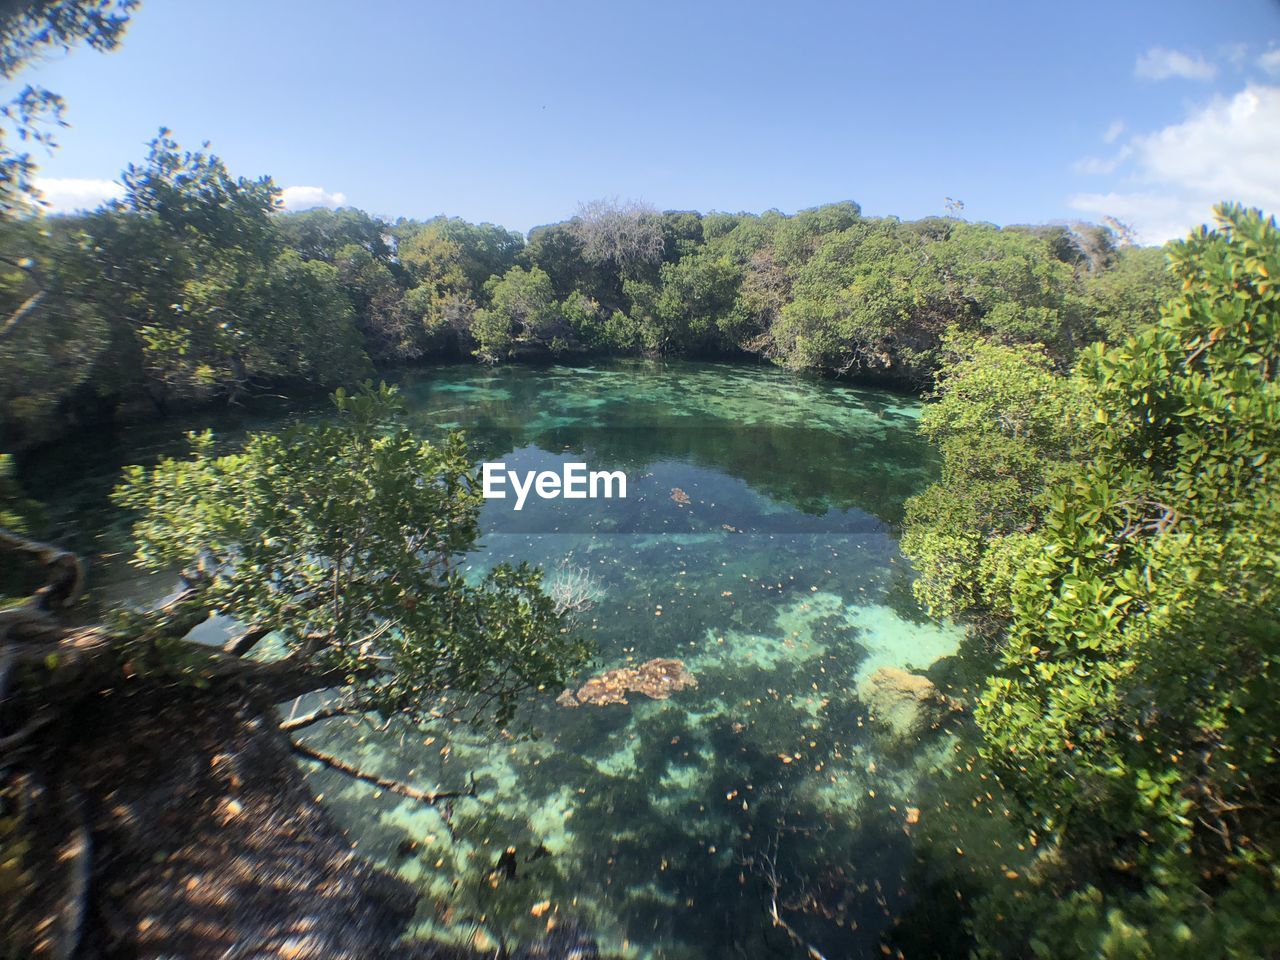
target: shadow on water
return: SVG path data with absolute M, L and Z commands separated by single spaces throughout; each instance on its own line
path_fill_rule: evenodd
M 895 536 L 904 500 L 933 476 L 932 456 L 915 434 L 918 404 L 890 393 L 798 378 L 768 368 L 697 364 L 618 363 L 583 369 L 438 367 L 403 378 L 407 423 L 428 438 L 464 428 L 478 459 L 503 459 L 513 470 L 556 469 L 568 461 L 628 473 L 626 500 L 532 500 L 518 513 L 509 501 L 486 502 L 474 570 L 508 558 L 584 571 L 601 597 L 579 626 L 597 642 L 600 669 L 676 657 L 697 677 L 697 687 L 656 702 L 634 694 L 629 705 L 562 707 L 547 690 L 526 704 L 519 729 L 496 735 L 454 726 L 424 730 L 329 722 L 308 735 L 389 776 L 449 791 L 475 780 L 479 797 L 429 807 L 320 770 L 310 780 L 362 851 L 421 887 L 420 929 L 478 943 L 532 936 L 560 916 L 575 915 L 600 933 L 606 949 L 623 956 L 670 958 L 805 956 L 805 940 L 829 957 L 964 955 L 963 907 L 986 877 L 1017 871 L 1018 835 L 960 735 L 946 732 L 907 747 L 889 745 L 858 698 L 858 682 L 883 665 L 923 670 L 956 651 L 959 634 L 927 620 L 916 604 Z M 182 451 L 181 430 L 213 426 L 230 446 L 247 431 L 332 415 L 322 406 L 140 428 L 75 460 L 76 483 L 53 511 L 65 531 L 110 554 L 127 546 L 127 529 L 105 499 L 122 465 Z M 116 569 L 111 595 L 137 597 L 156 590 Z M 63 462 L 30 465 L 33 477 L 73 469 Z M 774 901 L 792 936 L 768 916 Z

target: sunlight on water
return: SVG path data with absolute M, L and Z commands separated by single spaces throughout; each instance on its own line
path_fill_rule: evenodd
M 928 621 L 916 605 L 896 538 L 904 500 L 933 476 L 931 454 L 914 432 L 919 405 L 898 395 L 791 377 L 777 370 L 723 365 L 621 363 L 591 369 L 438 367 L 403 381 L 408 423 L 428 437 L 464 428 L 478 460 L 503 460 L 512 470 L 555 469 L 567 461 L 629 474 L 627 500 L 532 500 L 517 514 L 511 500 L 487 502 L 472 573 L 507 558 L 589 573 L 600 599 L 582 624 L 598 644 L 597 669 L 634 665 L 656 657 L 682 659 L 698 683 L 662 702 L 632 693 L 629 705 L 562 707 L 551 689 L 525 705 L 518 732 L 496 736 L 456 727 L 405 734 L 334 723 L 311 737 L 391 777 L 442 790 L 464 789 L 473 774 L 479 796 L 432 808 L 326 772 L 311 771 L 311 781 L 363 852 L 423 888 L 418 930 L 462 940 L 535 935 L 551 919 L 572 915 L 596 930 L 607 950 L 630 957 L 787 956 L 798 952 L 765 914 L 773 875 L 789 920 L 833 957 L 868 955 L 913 902 L 912 885 L 942 882 L 922 841 L 929 827 L 943 832 L 941 772 L 971 772 L 953 761 L 962 745 L 951 733 L 896 747 L 877 729 L 857 695 L 858 684 L 880 666 L 926 670 L 956 651 L 960 632 Z M 113 456 L 141 460 L 178 449 L 171 431 Z M 218 430 L 227 441 L 283 419 L 249 415 Z M 107 589 L 136 595 L 156 588 L 123 577 Z M 85 503 L 110 484 L 85 480 Z M 330 415 L 321 405 L 288 417 Z M 109 524 L 104 544 L 123 540 Z M 927 810 L 918 827 L 906 811 Z
M 897 551 L 895 531 L 904 499 L 927 482 L 933 464 L 914 432 L 918 406 L 897 396 L 797 379 L 769 370 L 679 364 L 661 369 L 635 363 L 594 370 L 440 371 L 405 384 L 412 422 L 429 434 L 442 421 L 465 428 L 483 459 L 503 460 L 511 470 L 553 469 L 572 460 L 629 473 L 627 501 L 529 501 L 518 515 L 506 501 L 486 504 L 479 568 L 506 558 L 581 568 L 598 581 L 603 595 L 588 623 L 605 669 L 666 657 L 683 659 L 699 684 L 660 702 L 632 694 L 629 704 L 569 709 L 554 704 L 558 689 L 530 705 L 524 718 L 539 738 L 492 742 L 443 732 L 429 744 L 365 741 L 366 759 L 382 770 L 455 789 L 474 773 L 482 800 L 457 802 L 447 823 L 438 812 L 324 775 L 314 775 L 365 849 L 424 886 L 436 908 L 424 910 L 420 929 L 466 935 L 482 917 L 485 929 L 530 935 L 546 923 L 539 904 L 588 922 L 620 955 L 676 958 L 726 955 L 734 943 L 751 955 L 776 955 L 779 943 L 767 926 L 757 857 L 772 850 L 800 894 L 836 868 L 873 860 L 856 882 L 903 874 L 908 850 L 887 836 L 880 816 L 893 804 L 905 810 L 921 772 L 937 764 L 941 745 L 884 758 L 856 694 L 857 682 L 881 665 L 925 668 L 956 650 L 959 632 L 926 621 L 910 597 L 910 574 Z M 885 919 L 873 901 L 858 930 L 841 928 L 849 949 L 868 947 Z M 489 875 L 509 846 L 519 862 L 516 878 Z M 331 737 L 347 746 L 353 735 L 343 729 Z M 890 815 L 899 839 L 904 815 Z

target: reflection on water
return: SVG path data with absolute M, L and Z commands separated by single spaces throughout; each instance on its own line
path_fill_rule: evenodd
M 311 780 L 363 851 L 424 888 L 420 930 L 474 941 L 532 934 L 571 914 L 601 933 L 605 947 L 621 955 L 670 958 L 804 956 L 766 912 L 774 893 L 787 922 L 831 958 L 879 955 L 882 941 L 944 954 L 964 946 L 958 905 L 991 877 L 1015 876 L 1021 852 L 998 794 L 955 734 L 895 749 L 877 732 L 857 698 L 857 682 L 881 665 L 927 669 L 956 650 L 959 632 L 927 622 L 915 605 L 895 537 L 904 499 L 928 481 L 934 464 L 914 431 L 918 405 L 894 394 L 796 378 L 771 369 L 717 365 L 622 363 L 582 369 L 440 367 L 417 372 L 402 381 L 409 424 L 427 436 L 465 428 L 478 460 L 503 460 L 512 471 L 556 469 L 566 461 L 629 474 L 627 500 L 530 500 L 518 514 L 509 499 L 485 504 L 476 569 L 507 558 L 588 571 L 601 597 L 583 625 L 597 642 L 601 669 L 667 656 L 684 660 L 699 684 L 660 702 L 633 696 L 631 704 L 565 709 L 550 689 L 526 704 L 520 733 L 495 736 L 460 728 L 409 732 L 334 724 L 311 735 L 390 776 L 441 789 L 462 788 L 474 774 L 479 796 L 434 809 L 321 770 Z M 101 502 L 117 466 L 178 449 L 170 426 L 135 431 L 119 443 L 86 452 L 59 521 L 109 554 L 125 545 L 121 522 Z M 213 425 L 228 439 L 293 418 L 329 415 L 318 407 L 242 415 Z M 117 575 L 107 590 L 135 595 L 159 588 Z

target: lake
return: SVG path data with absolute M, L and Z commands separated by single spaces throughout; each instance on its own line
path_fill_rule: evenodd
M 579 621 L 599 647 L 593 672 L 664 658 L 681 659 L 698 684 L 659 701 L 634 693 L 627 704 L 562 706 L 556 688 L 529 699 L 512 730 L 500 735 L 459 725 L 410 732 L 337 722 L 310 730 L 311 740 L 381 773 L 430 789 L 461 790 L 474 778 L 477 796 L 431 807 L 319 769 L 309 774 L 314 787 L 365 855 L 398 872 L 425 891 L 418 932 L 488 945 L 503 935 L 522 939 L 572 916 L 596 933 L 605 949 L 623 956 L 669 958 L 804 956 L 809 944 L 829 958 L 880 955 L 883 942 L 911 957 L 964 955 L 956 904 L 1018 870 L 1029 853 L 994 784 L 973 755 L 964 724 L 903 746 L 885 738 L 858 697 L 857 685 L 882 665 L 925 671 L 964 692 L 953 661 L 962 633 L 928 620 L 911 596 L 912 571 L 897 549 L 903 503 L 934 477 L 936 462 L 916 432 L 920 403 L 898 394 L 789 375 L 773 368 L 719 364 L 622 362 L 583 368 L 438 366 L 418 369 L 400 379 L 409 425 L 428 438 L 462 428 L 479 460 L 503 460 L 511 471 L 556 470 L 569 461 L 628 474 L 627 499 L 567 500 L 487 501 L 473 572 L 503 560 L 526 560 L 587 585 L 597 602 Z M 101 505 L 117 466 L 181 449 L 174 424 L 143 427 L 84 451 L 54 513 L 107 556 L 128 546 L 123 520 Z M 286 406 L 201 419 L 232 444 L 246 431 L 329 414 L 323 406 Z M 155 597 L 169 584 L 123 572 L 117 556 L 98 579 L 104 599 Z

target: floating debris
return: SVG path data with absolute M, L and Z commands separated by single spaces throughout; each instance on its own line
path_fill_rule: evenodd
M 672 489 L 671 495 L 671 499 L 681 506 L 688 506 L 691 502 L 690 497 L 680 488 L 677 487 Z

